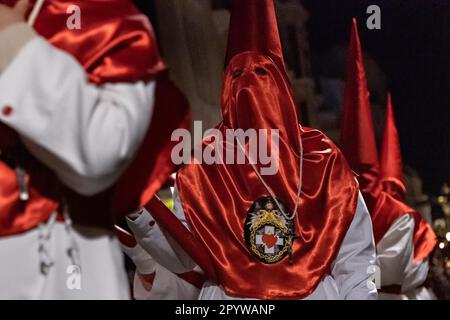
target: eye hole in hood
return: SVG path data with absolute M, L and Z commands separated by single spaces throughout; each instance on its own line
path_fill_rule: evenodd
M 256 67 L 254 71 L 257 75 L 262 76 L 264 76 L 268 74 L 267 70 L 265 68 L 261 67 Z
M 235 79 L 242 75 L 243 71 L 243 69 L 237 69 L 233 71 L 232 74 L 232 78 Z

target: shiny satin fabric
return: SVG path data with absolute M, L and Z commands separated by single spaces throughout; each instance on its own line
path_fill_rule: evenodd
M 389 94 L 382 145 L 381 152 L 380 181 L 383 191 L 403 203 L 406 194 L 406 188 L 402 180 L 402 161 L 400 145 L 392 104 L 391 94 Z M 414 246 L 414 261 L 420 261 L 428 258 L 434 249 L 437 243 L 437 238 L 432 228 L 422 217 L 420 213 L 408 207 L 403 209 L 412 215 L 415 224 L 413 240 Z
M 63 194 L 69 205 L 74 222 L 82 224 L 111 227 L 115 217 L 124 215 L 144 205 L 160 187 L 175 168 L 170 160 L 170 151 L 174 143 L 170 139 L 173 130 L 180 127 L 186 128 L 189 124 L 189 107 L 187 101 L 167 77 L 164 72 L 166 68 L 159 55 L 152 28 L 147 18 L 136 9 L 130 0 L 86 0 L 80 1 L 46 0 L 35 24 L 36 31 L 47 39 L 53 45 L 69 53 L 76 58 L 86 71 L 88 79 L 93 83 L 99 85 L 109 82 L 133 82 L 141 80 L 157 79 L 157 84 L 153 119 L 144 141 L 133 162 L 114 187 L 96 196 L 88 198 L 74 193 L 62 186 L 49 170 L 30 155 L 25 156 L 33 165 L 27 169 L 31 199 L 25 203 L 20 201 L 15 171 L 1 161 L 0 173 L 2 180 L 0 187 L 0 236 L 15 234 L 31 229 L 41 222 L 46 220 L 60 204 Z M 81 10 L 81 30 L 69 30 L 65 24 L 69 16 L 67 10 L 70 5 L 78 5 Z M 6 142 L 1 139 L 2 152 L 11 153 L 20 143 L 16 135 L 3 126 L 1 134 L 5 136 L 7 131 L 9 137 Z M 12 5 L 14 1 L 0 0 L 0 3 Z
M 438 242 L 437 237 L 432 227 L 424 220 L 419 212 L 415 211 L 409 213 L 413 216 L 415 224 L 413 240 L 414 246 L 414 261 L 416 262 L 428 259 L 430 258 Z
M 394 197 L 396 199 L 402 201 L 404 200 L 406 192 L 406 188 L 401 180 L 394 178 L 383 178 L 380 182 L 382 190 Z
M 414 259 L 418 260 L 430 254 L 435 244 L 435 236 L 430 226 L 412 209 L 394 198 L 398 196 L 399 188 L 398 179 L 401 178 L 401 158 L 399 154 L 391 155 L 385 152 L 400 152 L 399 146 L 393 146 L 392 143 L 398 143 L 398 138 L 394 141 L 391 136 L 394 132 L 392 126 L 396 124 L 390 121 L 388 125 L 390 145 L 387 151 L 387 144 L 383 156 L 384 175 L 381 175 L 370 104 L 361 46 L 358 32 L 356 19 L 353 19 L 350 42 L 342 123 L 340 147 L 350 166 L 357 173 L 360 188 L 372 218 L 375 240 L 377 244 L 395 221 L 405 214 L 412 214 L 415 221 L 414 246 Z M 388 112 L 387 116 L 393 119 L 392 114 Z M 399 171 L 392 176 L 393 169 Z M 391 157 L 390 161 L 385 159 Z
M 437 239 L 434 232 L 429 224 L 423 220 L 420 214 L 416 211 L 387 193 L 383 191 L 377 196 L 376 205 L 371 214 L 375 240 L 377 244 L 383 237 L 395 221 L 407 213 L 412 216 L 414 220 L 414 232 L 413 236 L 414 254 L 414 262 L 418 262 L 428 258 L 434 249 L 437 243 Z
M 360 189 L 364 196 L 369 212 L 376 205 L 371 201 L 377 198 L 377 194 L 381 191 L 378 181 L 379 171 L 379 167 L 378 152 L 375 138 L 368 90 L 361 46 L 356 21 L 354 18 L 350 38 L 350 45 L 347 64 L 347 76 L 345 88 L 343 113 L 341 129 L 341 140 L 339 146 L 346 158 L 351 168 L 358 176 Z
M 161 60 L 152 28 L 146 16 L 136 9 L 131 0 L 46 0 L 34 25 L 37 32 L 47 39 L 52 45 L 68 52 L 76 58 L 87 72 L 90 81 L 97 84 L 109 82 L 130 82 L 149 79 L 165 69 L 165 65 Z M 81 30 L 71 30 L 67 28 L 67 21 L 70 16 L 67 12 L 68 7 L 73 5 L 79 6 L 81 14 Z
M 289 265 L 287 257 L 275 264 L 265 264 L 249 253 L 244 238 L 244 226 L 248 211 L 256 199 L 269 195 L 249 164 L 212 164 L 190 164 L 181 168 L 177 176 L 177 185 L 181 202 L 192 232 L 208 252 L 213 262 L 218 282 L 228 295 L 244 298 L 275 299 L 299 299 L 310 295 L 323 278 L 330 273 L 332 264 L 354 216 L 357 203 L 358 186 L 342 155 L 332 142 L 319 131 L 299 126 L 290 86 L 285 75 L 271 59 L 256 52 L 246 52 L 237 55 L 231 60 L 225 74 L 222 102 L 223 122 L 216 127 L 225 135 L 227 129 L 280 129 L 279 160 L 278 174 L 262 176 L 279 199 L 293 212 L 299 181 L 299 155 L 301 138 L 304 152 L 302 194 L 295 224 L 300 237 L 293 245 L 293 264 Z M 208 146 L 211 142 L 204 140 L 203 147 Z M 230 147 L 224 145 L 225 152 L 231 151 Z
M 129 82 L 149 79 L 166 69 L 159 52 L 152 27 L 145 15 L 136 8 L 131 0 L 45 0 L 33 27 L 40 35 L 44 37 L 54 46 L 69 53 L 76 58 L 86 71 L 90 81 L 96 84 L 118 82 Z M 80 29 L 69 29 L 67 23 L 73 12 L 68 10 L 72 5 L 80 8 Z M 0 0 L 0 4 L 14 6 L 18 0 Z M 30 6 L 29 13 L 37 0 L 29 0 Z
M 0 122 L 0 237 L 9 236 L 31 229 L 43 221 L 48 219 L 58 206 L 57 202 L 53 201 L 50 197 L 44 196 L 37 186 L 35 186 L 37 181 L 39 186 L 47 180 L 42 178 L 45 174 L 40 170 L 36 170 L 36 176 L 27 175 L 26 179 L 29 185 L 29 199 L 26 204 L 20 200 L 19 188 L 16 173 L 6 162 L 4 158 L 10 156 L 10 154 L 16 151 L 16 146 L 19 140 L 17 134 Z M 0 4 L 11 6 L 15 5 L 18 0 L 0 0 Z M 33 167 L 40 166 L 34 162 Z
M 19 198 L 17 179 L 15 171 L 0 159 L 0 237 L 14 235 L 31 229 L 43 221 L 48 220 L 51 215 L 58 207 L 58 203 L 47 194 L 42 193 L 44 189 L 51 190 L 48 185 L 42 186 L 43 182 L 45 184 L 47 176 L 42 171 L 38 170 L 34 176 L 27 175 L 27 180 L 30 187 L 29 195 L 29 199 L 25 205 Z
M 238 54 L 247 51 L 251 51 L 258 52 L 271 58 L 280 69 L 284 70 L 284 61 L 281 43 L 277 26 L 277 19 L 274 13 L 274 0 L 244 0 L 246 1 L 233 0 L 231 6 L 230 28 L 228 38 L 227 50 L 225 62 L 225 68 L 227 67 L 231 59 Z
M 388 95 L 388 101 L 386 113 L 384 130 L 381 150 L 380 180 L 383 189 L 395 198 L 401 201 L 405 200 L 406 192 L 406 188 L 402 181 L 402 160 L 398 132 L 396 127 L 390 92 Z

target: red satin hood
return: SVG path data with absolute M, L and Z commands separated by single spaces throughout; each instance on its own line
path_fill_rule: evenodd
M 289 264 L 286 258 L 274 264 L 265 264 L 254 257 L 247 248 L 244 233 L 247 212 L 257 199 L 269 195 L 257 178 L 249 165 L 187 165 L 180 170 L 177 177 L 177 183 L 181 202 L 192 232 L 209 253 L 214 265 L 217 280 L 230 296 L 266 299 L 294 299 L 303 298 L 311 294 L 323 278 L 331 272 L 331 265 L 334 261 L 353 218 L 356 209 L 358 186 L 342 155 L 329 139 L 317 130 L 303 128 L 301 135 L 304 147 L 304 174 L 303 190 L 298 216 L 295 222 L 300 238 L 294 242 L 293 252 L 293 265 Z M 298 180 L 298 158 L 289 150 L 287 144 L 281 155 L 283 164 L 278 175 L 265 178 L 277 196 L 291 211 L 294 206 Z
M 341 130 L 340 148 L 344 154 L 351 168 L 358 176 L 358 181 L 369 211 L 371 212 L 375 204 L 370 200 L 375 198 L 381 189 L 378 182 L 379 168 L 378 152 L 376 142 L 373 124 L 369 94 L 363 60 L 362 50 L 359 37 L 356 20 L 353 19 L 349 48 L 343 112 Z
M 388 94 L 388 101 L 386 113 L 384 131 L 381 151 L 380 182 L 384 190 L 398 200 L 404 200 L 406 193 L 406 188 L 402 179 L 402 161 L 400 145 L 398 133 L 395 121 L 391 98 L 391 94 Z
M 300 147 L 299 138 L 299 122 L 296 111 L 296 105 L 290 84 L 284 72 L 269 58 L 256 52 L 245 52 L 237 55 L 231 60 L 226 70 L 222 92 L 221 108 L 224 126 L 229 128 L 246 130 L 250 128 L 257 129 L 278 129 L 282 137 L 289 139 L 292 149 L 298 151 Z
M 230 25 L 228 37 L 228 42 L 225 63 L 226 68 L 233 57 L 241 53 L 251 51 L 260 53 L 271 59 L 279 68 L 284 69 L 284 63 L 283 52 L 279 35 L 277 23 L 277 18 L 275 13 L 274 0 L 232 0 L 231 9 Z
M 116 82 L 130 82 L 149 79 L 164 69 L 165 67 L 160 57 L 152 27 L 146 16 L 137 9 L 130 0 L 51 0 L 45 2 L 34 26 L 38 33 L 47 38 L 50 43 L 59 48 L 72 54 L 82 65 L 88 74 L 90 81 L 95 83 Z M 81 13 L 81 30 L 69 30 L 66 26 L 68 17 L 67 8 L 72 5 L 79 6 Z
M 394 137 L 393 118 L 389 110 L 387 116 L 387 133 L 384 140 L 382 164 L 385 173 L 380 175 L 380 169 L 371 109 L 363 60 L 362 50 L 358 33 L 357 22 L 353 19 L 350 42 L 343 114 L 340 146 L 352 169 L 357 173 L 360 187 L 372 219 L 375 240 L 377 244 L 397 219 L 406 214 L 411 214 L 415 220 L 414 243 L 414 260 L 422 259 L 430 254 L 435 245 L 435 236 L 430 226 L 411 208 L 394 198 L 397 194 L 398 179 L 399 173 L 401 179 L 401 158 L 399 153 L 398 137 Z
M 270 299 L 291 298 L 295 299 L 305 297 L 312 293 L 324 276 L 330 273 L 331 267 L 354 216 L 356 208 L 358 189 L 357 184 L 342 155 L 332 142 L 319 131 L 299 126 L 289 84 L 284 74 L 271 59 L 255 52 L 245 52 L 234 57 L 226 70 L 222 101 L 223 122 L 217 128 L 225 137 L 227 129 L 280 129 L 279 155 L 279 170 L 277 174 L 263 177 L 278 198 L 290 213 L 294 208 L 299 182 L 300 138 L 303 145 L 304 156 L 302 194 L 297 217 L 294 222 L 300 238 L 293 243 L 293 265 L 289 264 L 287 257 L 277 262 L 269 264 L 255 257 L 251 252 L 245 235 L 249 211 L 256 202 L 270 195 L 249 164 L 189 164 L 182 168 L 177 175 L 177 184 L 181 202 L 192 232 L 209 253 L 215 269 L 216 279 L 229 295 L 240 297 Z M 202 145 L 213 147 L 207 140 Z
M 273 0 L 255 0 L 233 2 L 221 105 L 223 120 L 216 128 L 225 138 L 227 129 L 254 129 L 279 130 L 279 169 L 276 174 L 262 176 L 286 212 L 292 213 L 295 207 L 300 175 L 300 152 L 303 143 L 303 182 L 298 214 L 287 229 L 292 229 L 292 223 L 300 238 L 293 242 L 292 265 L 288 260 L 285 249 L 286 239 L 283 232 L 274 234 L 270 229 L 275 229 L 278 222 L 285 226 L 283 217 L 273 211 L 281 211 L 278 205 L 272 206 L 270 194 L 258 177 L 250 164 L 189 164 L 181 168 L 177 176 L 177 185 L 182 205 L 192 233 L 211 259 L 201 259 L 211 263 L 213 270 L 207 270 L 229 295 L 244 298 L 277 299 L 287 298 L 298 299 L 310 295 L 325 276 L 330 273 L 331 267 L 354 216 L 357 204 L 358 186 L 342 155 L 332 142 L 319 131 L 300 127 L 291 88 L 285 72 Z M 224 152 L 237 151 L 236 142 L 233 148 L 221 141 Z M 274 149 L 270 141 L 258 140 L 258 145 L 267 142 L 270 155 Z M 213 148 L 218 145 L 205 139 L 203 147 Z M 263 248 L 277 251 L 266 255 Z M 256 161 L 257 171 L 262 167 L 260 161 Z M 256 239 L 263 241 L 264 245 L 258 245 Z
M 108 82 L 131 82 L 150 79 L 166 68 L 160 56 L 152 27 L 146 16 L 136 8 L 131 0 L 46 0 L 40 12 L 34 25 L 35 30 L 53 45 L 69 53 L 76 58 L 86 71 L 91 82 L 98 84 Z M 68 30 L 67 22 L 72 13 L 66 12 L 70 6 L 76 6 L 80 8 L 81 18 L 81 29 Z M 0 0 L 1 4 L 14 5 L 17 0 Z M 29 2 L 33 4 L 37 1 L 33 0 Z

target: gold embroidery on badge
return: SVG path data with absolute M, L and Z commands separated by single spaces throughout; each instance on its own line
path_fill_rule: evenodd
M 289 251 L 289 244 L 287 235 L 289 234 L 289 227 L 286 221 L 276 206 L 272 199 L 266 201 L 263 207 L 249 213 L 249 233 L 250 251 L 263 262 L 271 264 L 275 263 L 283 259 Z

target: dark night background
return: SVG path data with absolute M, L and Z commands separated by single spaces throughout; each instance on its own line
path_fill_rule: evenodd
M 391 90 L 402 147 L 404 162 L 419 170 L 427 191 L 436 194 L 444 182 L 450 180 L 450 32 L 450 1 L 444 0 L 370 0 L 341 1 L 319 0 L 304 0 L 303 5 L 311 12 L 310 37 L 312 48 L 326 50 L 327 46 L 334 42 L 346 41 L 351 19 L 354 16 L 365 22 L 367 17 L 366 8 L 373 3 L 381 8 L 382 30 L 369 30 L 360 26 L 362 46 L 372 56 L 387 75 L 389 89 Z
M 299 0 L 310 13 L 308 28 L 312 52 L 326 52 L 333 44 L 340 43 L 346 45 L 352 17 L 358 17 L 362 45 L 365 51 L 372 56 L 387 76 L 389 89 L 392 93 L 393 102 L 401 141 L 404 162 L 418 170 L 424 182 L 425 192 L 436 194 L 444 182 L 450 181 L 450 18 L 450 1 L 446 0 L 334 0 Z M 369 5 L 378 5 L 381 9 L 382 30 L 369 30 L 363 26 L 367 18 L 366 10 Z M 137 0 L 137 4 L 155 21 L 153 1 Z M 230 0 L 213 0 L 214 8 L 228 8 Z

